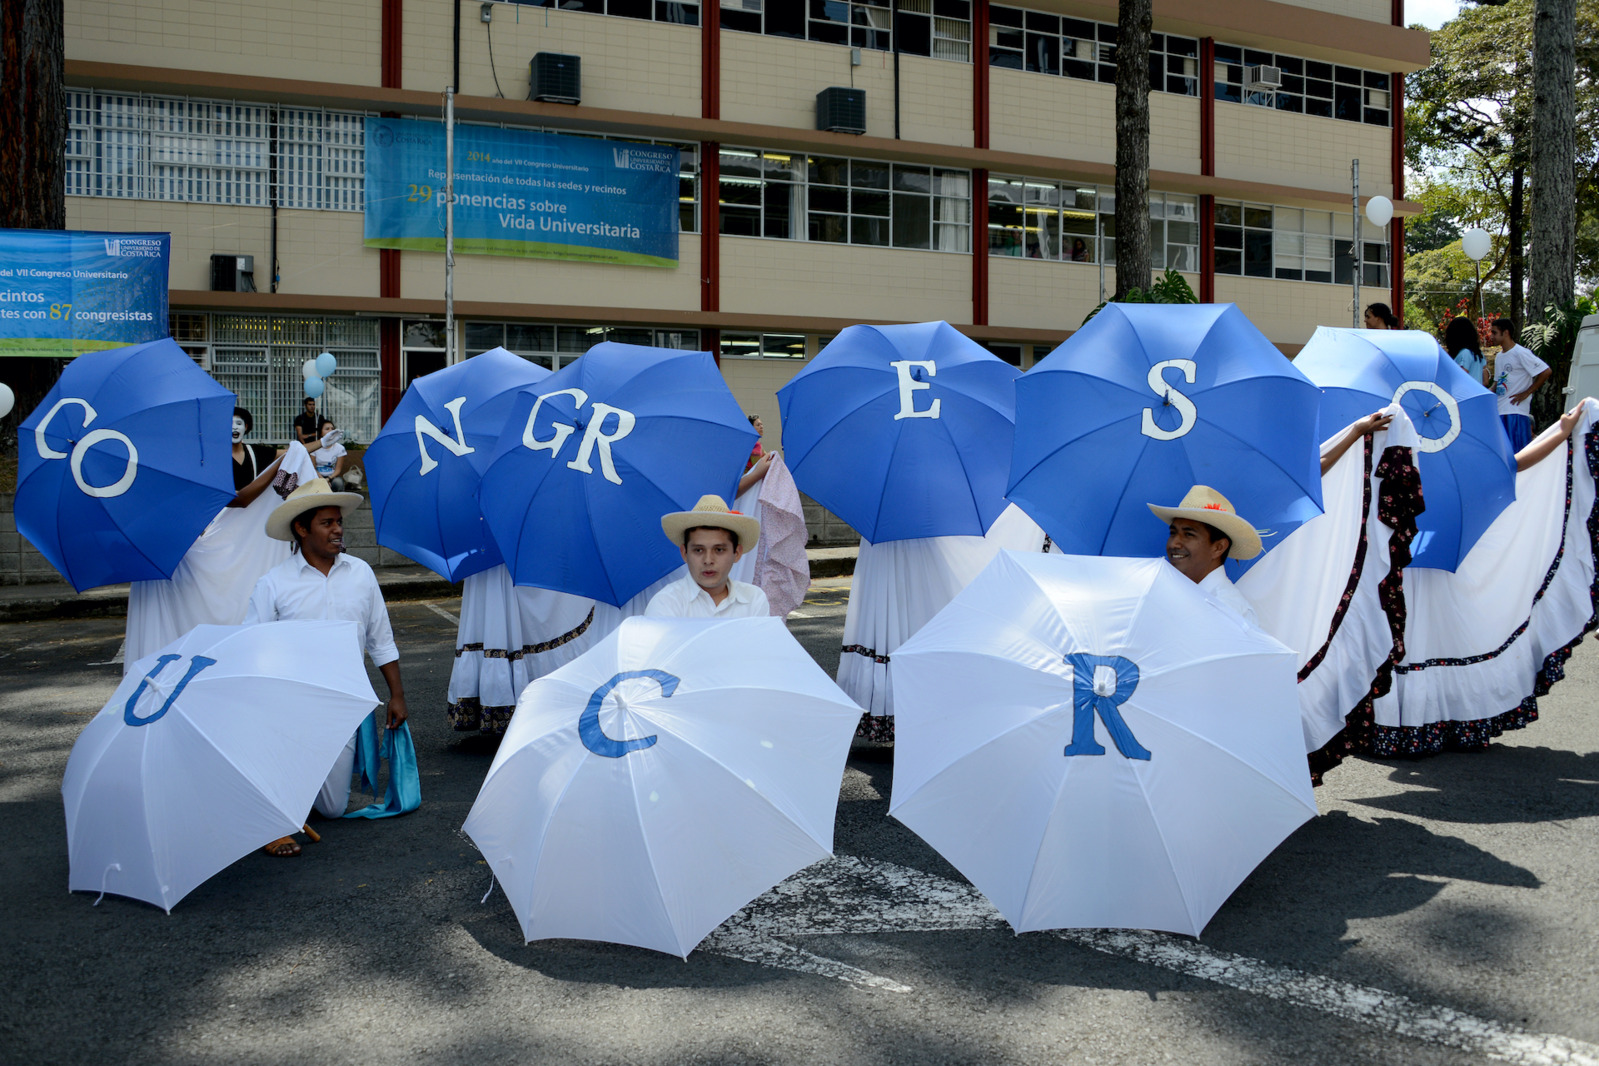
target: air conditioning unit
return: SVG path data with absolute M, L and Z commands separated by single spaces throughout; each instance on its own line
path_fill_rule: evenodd
M 866 131 L 865 94 L 864 89 L 841 87 L 829 87 L 818 93 L 816 99 L 817 129 L 827 131 L 863 135 Z
M 212 254 L 211 259 L 211 291 L 242 292 L 256 292 L 253 274 L 253 256 Z
M 1276 90 L 1282 87 L 1282 68 L 1275 66 L 1259 65 L 1246 68 L 1246 88 L 1250 90 Z
M 530 63 L 532 94 L 533 100 L 574 104 L 581 103 L 581 57 L 577 55 L 542 52 L 535 55 Z

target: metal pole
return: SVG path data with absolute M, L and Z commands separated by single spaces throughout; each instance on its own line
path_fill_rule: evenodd
M 1361 284 L 1361 273 L 1363 268 L 1359 195 L 1359 159 L 1352 159 L 1351 165 L 1352 183 L 1352 242 L 1351 247 L 1353 299 L 1352 324 L 1356 329 L 1362 325 L 1360 288 Z
M 454 169 L 453 164 L 454 124 L 453 101 L 455 89 L 452 85 L 445 92 L 446 130 L 445 233 L 445 280 L 444 289 L 446 325 L 446 365 L 453 365 L 458 361 L 456 347 L 453 289 L 454 254 L 453 235 L 453 189 Z
M 1476 280 L 1477 294 L 1479 298 L 1479 319 L 1486 318 L 1485 313 L 1483 297 L 1483 291 L 1481 287 L 1480 266 L 1480 260 L 1474 260 L 1474 265 L 1476 276 Z

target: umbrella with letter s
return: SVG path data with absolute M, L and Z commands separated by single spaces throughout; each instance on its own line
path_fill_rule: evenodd
M 1070 927 L 1155 928 L 1197 936 L 1242 879 L 1293 830 L 1316 813 L 1305 757 L 1295 685 L 1295 653 L 1212 601 L 1166 561 L 1006 552 L 893 655 L 897 737 L 890 813 L 934 847 L 990 899 L 1017 931 Z
M 391 416 L 363 455 L 379 543 L 421 563 L 453 582 L 497 566 L 502 559 L 487 529 L 477 500 L 480 482 L 520 390 L 549 376 L 551 372 L 500 347 L 414 380 Z
M 950 535 L 982 536 L 1008 504 L 1004 496 L 1015 410 L 1014 382 L 1020 373 L 947 324 L 939 321 L 904 325 L 847 327 L 779 392 L 785 460 L 798 486 L 872 543 Z
M 840 779 L 860 709 L 824 674 L 777 618 L 709 620 L 630 618 L 587 653 L 528 685 L 464 827 L 506 892 L 526 939 L 577 938 L 631 944 L 685 957 L 717 925 L 777 882 L 830 854 Z
M 56 385 L 20 426 L 18 478 L 14 507 L 17 528 L 78 591 L 112 583 L 169 578 L 190 546 L 235 494 L 231 458 L 231 420 L 235 399 L 170 338 L 143 344 L 82 354 L 68 363 Z
M 1458 367 L 1429 333 L 1415 330 L 1397 331 L 1319 327 L 1294 362 L 1322 391 L 1322 425 L 1339 427 L 1395 402 L 1404 409 L 1420 438 L 1416 456 L 1426 507 L 1417 519 L 1418 532 L 1412 544 L 1412 566 L 1454 571 L 1476 542 L 1515 497 L 1516 459 L 1499 416 L 1496 396 Z

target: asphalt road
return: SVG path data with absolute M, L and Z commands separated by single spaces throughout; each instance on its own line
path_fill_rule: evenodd
M 893 762 L 888 749 L 855 750 L 842 780 L 834 860 L 804 872 L 730 921 L 685 961 L 645 950 L 572 940 L 524 944 L 509 906 L 476 852 L 458 831 L 493 755 L 491 742 L 449 732 L 442 715 L 458 601 L 393 606 L 425 790 L 422 809 L 401 819 L 317 823 L 324 840 L 293 861 L 249 855 L 164 912 L 143 903 L 67 892 L 67 856 L 59 783 L 72 740 L 116 687 L 120 619 L 0 624 L 0 1061 L 7 1063 L 595 1063 L 1270 1063 L 1599 1062 L 1599 747 L 1599 657 L 1591 640 L 1571 660 L 1568 680 L 1542 702 L 1543 720 L 1482 753 L 1396 763 L 1350 760 L 1316 793 L 1321 811 L 1260 866 L 1215 917 L 1200 940 L 1151 934 L 1013 934 L 939 856 L 886 814 Z M 838 581 L 815 592 L 790 627 L 826 670 L 836 666 L 847 586 Z

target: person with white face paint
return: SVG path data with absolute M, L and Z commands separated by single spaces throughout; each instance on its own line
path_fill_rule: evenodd
M 253 417 L 246 408 L 235 406 L 232 422 L 232 450 L 234 483 L 238 495 L 226 506 L 233 507 L 246 507 L 258 497 L 271 482 L 280 464 L 282 454 L 269 445 L 243 442 L 243 438 L 253 431 Z

